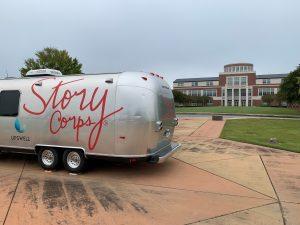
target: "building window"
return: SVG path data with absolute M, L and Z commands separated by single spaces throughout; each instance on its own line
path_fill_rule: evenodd
M 8 91 L 4 91 L 0 92 L 0 116 L 14 117 L 18 116 L 19 106 L 20 96 L 20 92 L 16 90 L 10 90 Z
M 241 96 L 246 96 L 246 89 L 241 89 Z
M 270 79 L 263 79 L 263 84 L 270 84 Z
M 248 89 L 248 96 L 252 96 L 252 89 Z
M 227 85 L 232 86 L 233 84 L 233 77 L 228 77 L 227 80 Z
M 239 89 L 234 89 L 234 95 L 235 97 L 239 96 Z
M 274 88 L 259 88 L 259 96 L 270 95 L 274 95 L 275 91 L 274 93 Z
M 222 96 L 225 97 L 225 89 L 222 89 Z
M 206 86 L 213 86 L 213 81 L 206 81 Z
M 210 89 L 208 90 L 203 90 L 203 96 L 207 96 L 212 97 L 216 96 L 216 89 Z
M 179 88 L 180 87 L 184 86 L 184 83 L 180 82 L 178 84 Z
M 248 78 L 245 76 L 241 77 L 243 76 L 236 76 L 234 77 L 227 77 L 227 85 L 229 86 L 236 85 L 234 86 L 243 85 L 247 85 L 248 81 Z
M 198 86 L 198 82 L 192 82 L 192 86 Z
M 230 97 L 231 99 L 232 95 L 232 89 L 227 89 L 227 97 Z
M 234 85 L 239 85 L 239 77 L 234 77 Z
M 247 77 L 241 77 L 241 85 L 247 85 Z
M 183 90 L 183 92 L 185 95 L 189 95 L 189 90 Z
M 196 90 L 191 90 L 191 96 L 198 96 L 198 91 Z

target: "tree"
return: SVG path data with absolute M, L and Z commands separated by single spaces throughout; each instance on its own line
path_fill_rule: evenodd
M 26 59 L 25 62 L 25 66 L 20 69 L 22 76 L 25 76 L 28 71 L 34 69 L 46 69 L 46 68 L 59 70 L 60 71 L 65 75 L 74 74 L 78 74 L 82 73 L 81 68 L 82 68 L 82 64 L 75 58 L 70 57 L 69 53 L 65 50 L 59 50 L 55 48 L 47 47 L 42 50 L 35 53 L 36 59 L 32 58 Z
M 287 77 L 283 79 L 283 81 L 280 87 L 279 95 L 281 99 L 285 100 L 290 105 L 297 103 L 300 103 L 300 81 L 299 83 L 300 77 L 300 66 L 298 66 L 296 70 L 292 71 Z
M 299 96 L 300 94 L 300 77 L 298 77 L 298 81 L 299 89 Z
M 182 93 L 182 92 L 175 90 L 173 90 L 174 101 L 177 103 L 182 104 L 187 103 L 189 99 L 189 96 L 185 94 Z
M 270 95 L 263 95 L 262 98 L 262 102 L 267 103 L 268 107 L 269 106 L 273 103 L 273 104 L 277 105 L 277 99 L 278 99 L 276 95 L 268 94 Z
M 190 102 L 192 105 L 201 106 L 207 106 L 209 102 L 210 103 L 212 102 L 212 98 L 207 96 L 190 96 Z
M 207 96 L 190 96 L 182 93 L 182 92 L 175 90 L 173 90 L 173 94 L 175 103 L 178 103 L 185 106 L 207 106 L 208 104 L 208 103 L 212 102 L 212 98 Z

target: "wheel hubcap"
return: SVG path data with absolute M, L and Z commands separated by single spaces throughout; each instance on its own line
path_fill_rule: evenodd
M 54 153 L 53 155 L 52 151 L 48 150 L 44 150 L 42 154 L 42 160 L 43 164 L 45 164 L 47 166 L 51 166 L 54 162 Z
M 80 155 L 76 152 L 70 152 L 67 157 L 67 162 L 68 166 L 72 168 L 73 169 L 74 169 L 78 168 L 81 162 L 81 160 Z

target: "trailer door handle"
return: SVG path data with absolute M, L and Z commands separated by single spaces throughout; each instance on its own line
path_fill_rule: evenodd
M 104 82 L 109 83 L 113 83 L 113 78 L 109 78 L 111 79 L 108 79 Z
M 42 82 L 41 81 L 34 84 L 36 86 L 42 86 Z

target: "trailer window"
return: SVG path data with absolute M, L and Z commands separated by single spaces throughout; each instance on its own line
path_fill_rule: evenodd
M 10 90 L 8 91 L 1 91 L 0 94 L 0 116 L 9 116 L 14 117 L 18 116 L 19 106 L 20 96 L 20 92 L 16 90 Z

